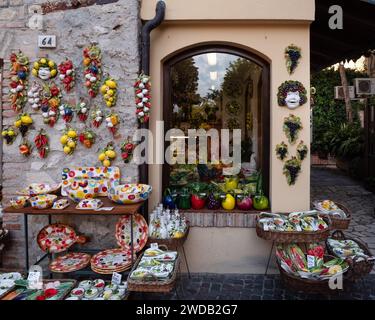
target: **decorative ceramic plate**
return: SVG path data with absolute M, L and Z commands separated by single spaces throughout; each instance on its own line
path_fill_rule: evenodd
M 133 229 L 134 251 L 137 252 L 141 251 L 146 244 L 148 237 L 148 227 L 147 223 L 142 215 L 138 214 L 133 214 Z M 116 225 L 116 230 L 115 235 L 118 243 L 120 247 L 128 251 L 132 250 L 131 249 L 131 232 L 130 228 L 131 220 L 131 215 L 122 216 Z
M 16 193 L 20 195 L 34 196 L 42 194 L 54 193 L 58 191 L 61 186 L 61 183 L 57 184 L 53 184 L 53 185 L 45 183 L 32 183 L 32 184 Z
M 37 242 L 39 246 L 43 251 L 51 253 L 57 253 L 65 251 L 75 243 L 85 243 L 86 240 L 84 236 L 78 236 L 72 227 L 62 224 L 52 224 L 44 227 L 39 233 L 37 237 Z
M 63 255 L 52 261 L 49 267 L 52 272 L 60 273 L 64 273 L 71 272 L 85 268 L 90 262 L 91 257 L 89 254 L 83 253 L 69 253 L 64 255 Z
M 85 180 L 91 185 L 93 185 L 98 188 L 97 196 L 107 196 L 108 184 L 110 180 L 113 185 L 120 184 L 120 169 L 117 167 L 74 167 L 72 168 L 64 168 L 62 172 L 62 187 L 61 194 L 66 197 L 67 195 L 65 188 L 71 185 L 73 181 L 80 181 Z
M 91 266 L 94 271 L 106 271 L 111 272 L 127 267 L 131 265 L 131 257 L 128 251 L 121 248 L 114 249 L 108 249 L 100 252 L 95 255 L 91 258 Z

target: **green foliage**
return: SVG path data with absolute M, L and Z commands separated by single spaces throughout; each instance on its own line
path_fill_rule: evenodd
M 358 122 L 354 122 L 353 124 L 349 124 L 345 123 L 331 130 L 332 137 L 329 142 L 331 154 L 339 158 L 346 159 L 352 159 L 362 154 L 364 146 L 364 135 L 363 130 Z

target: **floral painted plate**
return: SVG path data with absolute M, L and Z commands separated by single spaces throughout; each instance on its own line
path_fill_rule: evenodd
M 66 188 L 70 186 L 74 181 L 79 181 L 88 182 L 89 185 L 97 187 L 99 191 L 98 190 L 97 196 L 107 196 L 108 186 L 109 180 L 114 185 L 118 185 L 120 182 L 120 169 L 117 167 L 74 167 L 72 168 L 64 168 L 62 172 L 62 188 L 61 192 L 62 196 L 67 196 Z
M 142 215 L 138 214 L 133 214 L 133 233 L 134 247 L 134 251 L 137 252 L 141 251 L 147 242 L 148 236 L 148 227 L 147 223 Z M 116 225 L 116 230 L 115 235 L 118 243 L 120 247 L 128 251 L 132 250 L 131 249 L 131 232 L 130 228 L 131 220 L 131 215 L 122 216 Z
M 114 249 L 108 249 L 100 252 L 95 255 L 91 258 L 91 267 L 96 270 L 103 271 L 109 271 L 107 272 L 114 271 L 127 267 L 131 265 L 131 257 L 128 251 L 121 248 Z
M 44 227 L 39 233 L 37 237 L 37 242 L 39 246 L 43 251 L 51 253 L 57 253 L 65 251 L 70 247 L 76 242 L 82 244 L 86 242 L 86 238 L 83 236 L 78 236 L 72 227 L 64 224 L 52 224 Z
M 79 253 L 73 252 L 75 253 L 70 253 L 60 256 L 51 262 L 50 266 L 49 267 L 52 272 L 59 273 L 64 273 L 76 271 L 84 268 L 89 265 L 91 257 L 89 254 L 83 253 Z

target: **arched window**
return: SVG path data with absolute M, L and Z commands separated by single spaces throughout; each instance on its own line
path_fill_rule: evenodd
M 268 194 L 270 144 L 270 118 L 269 65 L 264 59 L 244 50 L 224 45 L 204 45 L 180 52 L 164 62 L 163 105 L 163 116 L 165 131 L 175 128 L 180 130 L 175 133 L 171 133 L 171 142 L 166 142 L 165 150 L 172 146 L 185 144 L 185 153 L 177 154 L 176 148 L 170 148 L 172 156 L 180 160 L 185 158 L 185 163 L 167 164 L 163 165 L 163 187 L 180 188 L 185 186 L 192 182 L 203 181 L 208 182 L 212 181 L 219 182 L 222 177 L 222 170 L 225 165 L 212 154 L 212 143 L 218 143 L 220 157 L 223 152 L 221 145 L 222 138 L 221 129 L 241 129 L 241 156 L 242 168 L 240 177 L 249 181 L 255 176 L 254 172 L 262 172 L 264 189 Z M 218 134 L 218 139 L 211 135 L 207 139 L 207 148 L 203 150 L 196 146 L 197 158 L 197 163 L 193 163 L 189 157 L 188 136 L 192 129 L 217 130 Z M 199 163 L 199 155 L 203 152 L 207 152 L 207 164 Z M 233 146 L 232 134 L 229 141 Z

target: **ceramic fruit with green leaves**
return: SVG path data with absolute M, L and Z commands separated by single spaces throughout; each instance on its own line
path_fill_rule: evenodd
M 239 180 L 237 176 L 233 176 L 235 177 L 226 177 L 224 178 L 225 184 L 225 189 L 226 191 L 230 191 L 236 189 L 237 189 Z
M 257 185 L 257 189 L 256 194 L 253 199 L 253 205 L 254 209 L 259 210 L 264 210 L 268 208 L 269 206 L 269 201 L 268 199 L 263 193 L 262 176 L 260 171 L 258 178 Z
M 238 194 L 236 197 L 236 205 L 239 210 L 251 210 L 252 208 L 253 202 L 250 195 L 248 194 L 242 193 L 244 194 Z
M 232 210 L 234 209 L 236 204 L 236 200 L 235 200 L 234 196 L 229 193 L 228 192 L 225 196 L 224 200 L 222 202 L 222 207 L 226 210 Z

